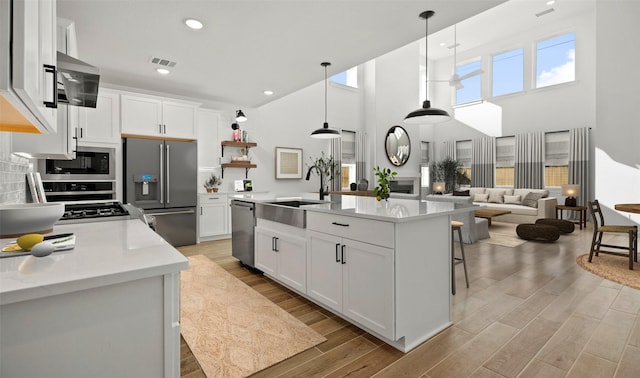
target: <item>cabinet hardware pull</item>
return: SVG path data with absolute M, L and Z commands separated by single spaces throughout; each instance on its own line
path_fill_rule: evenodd
M 203 215 L 203 207 L 200 207 L 200 215 Z
M 340 243 L 336 243 L 335 246 L 336 262 L 339 263 L 340 261 L 339 251 Z
M 163 134 L 166 134 L 166 124 L 163 124 Z
M 80 138 L 83 138 L 83 128 L 80 128 Z
M 272 251 L 275 251 L 275 237 L 272 237 Z
M 47 64 L 43 65 L 45 73 L 51 73 L 52 75 L 52 87 L 53 97 L 52 101 L 44 101 L 44 103 L 45 107 L 50 108 L 57 108 L 58 103 L 57 94 L 57 73 L 56 66 L 54 65 L 45 65 Z
M 278 246 L 278 242 L 279 238 L 275 237 L 273 238 L 274 242 L 274 250 L 275 252 L 279 252 Z
M 342 264 L 346 264 L 345 253 L 345 249 L 346 245 L 343 244 L 341 247 L 341 254 Z
M 159 126 L 159 134 L 162 134 L 162 124 L 157 125 Z
M 332 222 L 333 226 L 334 225 L 345 227 L 347 227 L 350 225 L 348 224 L 336 222 Z

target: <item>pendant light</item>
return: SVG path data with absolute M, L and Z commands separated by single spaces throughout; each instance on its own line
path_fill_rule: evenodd
M 340 138 L 341 136 L 340 132 L 337 130 L 329 128 L 327 120 L 327 66 L 332 64 L 328 62 L 322 62 L 321 64 L 325 69 L 325 120 L 322 128 L 320 128 L 312 132 L 311 135 L 312 138 L 321 139 L 327 139 Z
M 437 123 L 446 121 L 450 119 L 450 115 L 444 110 L 436 108 L 432 108 L 428 99 L 423 102 L 422 108 L 413 111 L 406 116 L 404 120 L 405 124 L 416 124 Z M 425 19 L 426 26 L 425 41 L 426 48 L 425 51 L 425 72 L 427 77 L 428 71 L 428 19 L 433 16 L 435 12 L 430 10 L 421 13 L 419 17 Z M 425 79 L 425 94 L 427 93 L 428 87 L 428 81 Z

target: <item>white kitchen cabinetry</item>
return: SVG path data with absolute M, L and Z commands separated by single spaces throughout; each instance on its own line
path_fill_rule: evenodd
M 255 229 L 255 267 L 261 270 L 267 275 L 272 277 L 287 286 L 301 293 L 306 293 L 306 241 L 304 229 L 294 227 L 262 219 L 258 219 L 257 225 Z
M 44 133 L 55 133 L 57 129 L 57 110 L 55 106 L 57 95 L 56 74 L 56 0 L 14 0 L 0 2 L 0 126 L 0 131 L 14 131 Z
M 71 159 L 75 158 L 75 152 L 78 144 L 75 138 L 78 132 L 79 108 L 75 106 L 69 106 L 65 104 L 58 104 L 57 117 L 57 129 L 56 133 L 44 134 L 21 133 L 13 135 L 12 142 L 13 152 L 26 157 L 35 158 L 44 158 Z M 70 56 L 77 58 L 77 46 L 75 29 L 75 25 L 72 21 L 61 18 L 57 20 L 57 44 L 58 50 Z
M 198 166 L 200 169 L 205 168 L 212 168 L 220 166 L 219 157 L 220 159 L 220 144 L 218 134 L 218 129 L 220 122 L 220 112 L 208 109 L 200 109 L 198 113 Z
M 198 235 L 200 240 L 207 239 L 211 240 L 225 236 L 230 233 L 229 228 L 229 208 L 226 194 L 209 193 L 199 195 L 199 231 Z
M 394 250 L 388 246 L 393 246 L 393 231 L 394 227 L 392 223 L 307 212 L 307 236 L 308 250 L 307 277 L 308 281 L 307 294 L 310 298 L 385 337 L 392 339 L 394 335 Z M 376 231 L 381 231 L 378 235 L 387 240 L 382 240 L 383 246 L 368 243 Z
M 98 92 L 97 103 L 96 108 L 79 108 L 79 122 L 77 132 L 78 144 L 83 145 L 95 143 L 106 143 L 111 144 L 116 143 L 120 143 L 120 97 L 119 93 L 105 88 L 100 88 Z
M 193 140 L 197 139 L 196 123 L 199 104 L 174 100 L 153 96 L 122 94 L 121 99 L 121 107 L 122 133 L 127 134 L 167 138 L 189 139 Z

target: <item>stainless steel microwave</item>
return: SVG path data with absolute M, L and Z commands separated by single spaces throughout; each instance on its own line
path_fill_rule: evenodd
M 115 148 L 87 147 L 79 146 L 76 152 L 76 158 L 71 160 L 55 159 L 40 159 L 38 162 L 38 170 L 40 173 L 43 181 L 57 180 L 74 181 L 94 181 L 98 180 L 107 181 L 116 179 L 115 170 Z

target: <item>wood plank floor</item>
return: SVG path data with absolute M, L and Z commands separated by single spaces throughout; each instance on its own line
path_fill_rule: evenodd
M 453 326 L 405 355 L 365 332 L 265 277 L 243 267 L 231 255 L 231 241 L 227 239 L 178 248 L 185 256 L 203 254 L 326 337 L 326 342 L 258 373 L 256 377 L 515 377 L 640 377 L 640 291 L 605 280 L 582 269 L 575 262 L 577 256 L 588 252 L 593 230 L 589 227 L 564 236 L 554 243 L 529 242 L 514 248 L 493 245 L 482 241 L 465 247 L 471 288 L 466 288 L 461 263 L 456 268 L 457 293 L 453 298 Z M 184 341 L 181 345 L 181 377 L 205 377 Z M 509 232 L 516 225 L 494 222 L 490 231 Z M 625 244 L 625 239 L 610 238 L 610 243 Z

